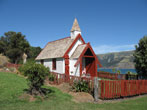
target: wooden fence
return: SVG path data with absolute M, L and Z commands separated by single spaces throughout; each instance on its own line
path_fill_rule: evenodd
M 132 96 L 143 94 L 147 93 L 147 80 L 99 80 L 99 86 L 98 90 L 99 92 L 98 96 L 102 99 L 104 100 L 107 99 L 111 99 L 127 97 Z M 68 76 L 64 74 L 62 74 L 52 73 L 53 76 L 54 77 L 49 80 L 50 85 L 51 84 L 56 84 L 58 85 L 64 82 L 69 83 L 72 87 L 75 81 L 83 81 L 83 80 L 88 82 L 88 85 L 90 89 L 90 92 L 93 91 L 94 87 L 94 79 L 92 78 L 80 77 L 72 76 Z
M 114 73 L 104 72 L 97 72 L 98 77 L 103 78 L 115 80 L 125 80 L 126 79 L 126 75 L 124 74 L 119 74 L 115 73 L 114 75 Z
M 125 97 L 138 95 L 147 93 L 147 80 L 125 80 L 111 81 L 107 81 L 101 80 L 100 82 L 99 80 L 100 86 L 100 98 L 103 99 L 107 99 L 120 98 Z
M 116 80 L 138 80 L 140 76 L 141 77 L 142 76 L 131 74 L 120 74 L 116 73 L 102 72 L 97 72 L 98 76 L 98 77 L 107 79 Z M 143 76 L 143 77 L 147 79 L 147 76 Z M 140 77 L 140 79 L 141 79 L 141 78 Z
M 48 77 L 49 80 L 47 81 L 51 84 L 55 84 L 58 85 L 63 83 L 64 82 L 69 83 L 72 87 L 74 83 L 76 81 L 84 81 L 88 82 L 88 85 L 91 90 L 94 88 L 94 82 L 93 78 L 81 77 L 74 76 L 62 74 L 60 74 L 52 72 L 51 75 L 54 75 L 52 76 L 49 78 Z
M 21 66 L 21 64 L 17 64 L 7 63 L 6 67 L 10 68 L 13 67 L 17 69 Z

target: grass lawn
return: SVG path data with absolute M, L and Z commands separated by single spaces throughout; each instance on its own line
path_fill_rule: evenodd
M 76 103 L 72 101 L 72 97 L 70 95 L 63 93 L 59 90 L 55 88 L 51 87 L 49 88 L 55 92 L 50 93 L 48 98 L 43 101 L 42 101 L 38 99 L 37 101 L 33 102 L 28 102 L 30 101 L 20 99 L 19 96 L 24 92 L 23 90 L 28 88 L 26 79 L 15 74 L 10 73 L 6 73 L 0 72 L 0 110 L 146 110 L 147 108 L 147 97 L 144 97 L 133 100 L 119 102 L 117 103 L 96 104 L 88 103 Z

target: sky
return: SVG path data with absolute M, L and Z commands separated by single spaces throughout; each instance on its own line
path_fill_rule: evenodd
M 74 19 L 77 18 L 82 32 L 82 36 L 85 42 L 90 42 L 96 54 L 100 54 L 104 53 L 124 51 L 134 50 L 135 49 L 134 45 L 138 44 L 139 40 L 145 35 L 147 35 L 147 0 L 0 0 L 0 36 L 3 36 L 5 32 L 11 31 L 20 32 L 27 37 L 26 38 L 32 46 L 40 46 L 42 49 L 48 42 L 70 36 L 70 32 Z

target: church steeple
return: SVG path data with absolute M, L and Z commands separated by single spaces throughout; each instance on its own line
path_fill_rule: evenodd
M 73 21 L 73 25 L 71 31 L 71 39 L 77 38 L 75 37 L 79 34 L 81 34 L 81 30 L 78 23 L 77 19 L 75 17 L 74 23 Z

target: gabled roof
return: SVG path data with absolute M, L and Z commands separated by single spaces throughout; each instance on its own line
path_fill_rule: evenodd
M 65 53 L 63 57 L 64 57 L 64 58 L 68 56 L 69 58 L 68 54 L 77 41 L 78 40 L 80 39 L 83 43 L 84 45 L 85 43 L 85 42 L 82 37 L 81 34 L 78 34 L 77 36 L 72 43 L 68 49 Z
M 85 48 L 87 44 L 82 44 L 78 46 L 72 55 L 71 58 L 79 58 L 81 54 Z
M 48 43 L 45 47 L 40 53 L 37 57 L 36 60 L 46 59 L 53 58 L 58 58 L 63 57 L 65 53 L 71 45 L 73 43 L 74 39 L 69 38 L 71 37 L 68 37 L 54 41 Z
M 91 43 L 87 43 L 86 45 L 85 43 L 85 46 L 82 52 L 78 54 L 80 54 L 80 57 L 79 55 L 78 59 L 75 65 L 74 64 L 75 68 L 80 62 L 82 58 L 87 50 L 88 49 L 90 49 L 95 58 L 96 62 L 99 66 L 99 67 L 103 67 L 102 66 L 99 61 L 92 48 L 90 44 Z
M 63 58 L 64 56 L 64 59 L 66 55 L 67 57 L 69 52 L 77 41 L 78 40 L 80 39 L 83 43 L 84 45 L 85 43 L 85 42 L 80 34 L 79 33 L 75 39 L 71 39 L 71 37 L 68 37 L 61 39 L 55 41 L 49 42 L 48 43 L 36 58 L 35 60 L 49 59 L 52 58 Z

